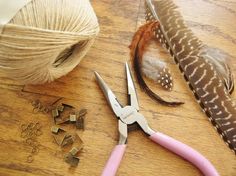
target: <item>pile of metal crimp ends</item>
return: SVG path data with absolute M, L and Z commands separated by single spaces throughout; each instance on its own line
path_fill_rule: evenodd
M 56 106 L 56 108 L 52 109 L 52 116 L 55 124 L 59 125 L 61 124 L 70 123 L 75 124 L 77 129 L 83 129 L 84 131 L 84 120 L 86 113 L 87 115 L 87 111 L 86 109 L 76 110 L 71 105 L 63 104 L 63 103 L 61 104 Z M 69 109 L 69 114 L 68 111 L 63 116 L 62 113 L 67 109 Z
M 77 129 L 81 129 L 84 130 L 84 119 L 87 112 L 87 110 L 86 109 L 82 109 L 78 111 L 73 108 L 72 106 L 65 104 L 61 104 L 56 106 L 56 107 L 52 109 L 52 115 L 55 125 L 51 127 L 51 132 L 53 133 L 53 137 L 56 144 L 62 148 L 66 148 L 70 147 L 70 151 L 65 154 L 64 159 L 67 163 L 74 167 L 78 165 L 80 158 L 79 160 L 78 154 L 81 150 L 83 147 L 83 142 L 79 136 L 75 133 L 71 134 L 73 133 L 68 132 L 60 126 L 67 124 L 71 124 L 75 125 Z

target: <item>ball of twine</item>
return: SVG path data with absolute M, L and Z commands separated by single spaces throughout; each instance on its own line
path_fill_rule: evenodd
M 36 84 L 50 82 L 68 73 L 79 63 L 93 43 L 96 35 L 98 34 L 99 28 L 96 16 L 88 0 L 33 0 L 18 11 L 8 24 L 5 25 L 2 34 L 0 34 L 0 70 L 9 77 L 20 81 L 26 84 Z

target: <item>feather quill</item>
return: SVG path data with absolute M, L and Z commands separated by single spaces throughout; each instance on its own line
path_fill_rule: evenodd
M 233 101 L 230 97 L 230 93 L 232 93 L 234 88 L 233 75 L 229 67 L 225 61 L 227 59 L 228 55 L 217 49 L 209 47 L 203 44 L 188 28 L 179 12 L 176 10 L 176 6 L 172 0 L 157 0 L 152 4 L 151 0 L 146 0 L 146 17 L 148 21 L 158 20 L 160 24 L 155 33 L 159 36 L 161 36 L 161 41 L 162 43 L 173 57 L 181 72 L 183 73 L 184 77 L 195 96 L 201 107 L 228 146 L 236 153 L 236 107 Z

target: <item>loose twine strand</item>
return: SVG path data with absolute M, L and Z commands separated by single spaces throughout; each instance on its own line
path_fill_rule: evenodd
M 4 72 L 9 77 L 20 81 L 26 84 L 34 84 L 50 82 L 68 73 L 79 63 L 93 43 L 95 37 L 98 33 L 99 27 L 96 16 L 88 0 L 33 0 L 20 10 L 15 16 L 4 28 L 2 34 L 0 34 L 0 71 Z

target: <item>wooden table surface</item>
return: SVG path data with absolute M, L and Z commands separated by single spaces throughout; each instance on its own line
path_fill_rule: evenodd
M 130 59 L 128 46 L 136 29 L 144 22 L 144 11 L 143 0 L 93 0 L 92 4 L 97 14 L 100 24 L 101 31 L 95 43 L 89 52 L 79 65 L 68 75 L 49 84 L 33 86 L 29 84 L 25 86 L 1 76 L 0 84 L 0 176 L 6 176 L 53 175 L 57 176 L 72 175 L 91 176 L 100 174 L 113 148 L 117 143 L 118 138 L 117 121 L 107 104 L 95 80 L 93 70 L 98 71 L 114 91 L 123 104 L 127 103 L 126 82 L 124 71 L 124 62 Z M 168 62 L 174 77 L 174 89 L 172 93 L 163 91 L 156 85 L 148 82 L 152 89 L 162 95 L 166 100 L 180 100 L 186 102 L 183 106 L 174 108 L 166 107 L 154 102 L 136 85 L 139 98 L 141 112 L 145 115 L 151 127 L 183 142 L 198 150 L 210 160 L 222 176 L 236 176 L 236 157 L 228 148 L 200 109 L 173 60 L 165 52 L 157 53 L 161 50 L 157 48 L 152 51 Z M 174 0 L 189 26 L 202 41 L 211 46 L 220 48 L 236 58 L 236 0 Z M 197 176 L 202 174 L 194 166 L 151 141 L 140 131 L 135 131 L 128 134 L 128 146 L 124 157 L 117 174 L 121 176 L 132 175 L 142 176 L 147 175 L 170 176 Z M 84 148 L 80 155 L 80 162 L 77 168 L 71 168 L 63 160 L 63 152 L 53 141 L 50 129 L 53 124 L 51 115 L 39 113 L 33 114 L 31 101 L 38 99 L 45 105 L 49 105 L 59 98 L 61 102 L 68 103 L 78 108 L 88 108 L 85 131 L 76 131 L 75 127 L 71 125 L 64 127 L 70 131 L 77 132 L 84 141 Z M 32 163 L 27 163 L 26 158 L 29 153 L 29 148 L 20 136 L 20 125 L 24 123 L 37 122 L 38 120 L 43 126 L 43 135 L 39 137 L 40 149 Z M 236 60 L 232 60 L 231 65 L 236 75 Z M 236 98 L 235 92 L 232 96 Z

